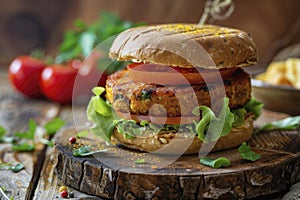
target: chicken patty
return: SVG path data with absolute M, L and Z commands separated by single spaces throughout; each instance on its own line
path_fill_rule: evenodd
M 225 93 L 229 100 L 229 108 L 236 108 L 244 106 L 249 100 L 251 96 L 251 84 L 249 75 L 241 69 L 237 69 L 231 77 L 223 81 L 223 83 L 188 85 L 165 86 L 132 81 L 128 76 L 127 70 L 125 69 L 109 76 L 106 85 L 106 97 L 111 104 L 114 110 L 121 112 L 128 112 L 136 114 L 145 115 L 163 116 L 173 117 L 180 116 L 193 116 L 192 112 L 195 107 L 203 105 L 211 107 L 213 109 L 220 109 L 223 101 L 220 101 Z

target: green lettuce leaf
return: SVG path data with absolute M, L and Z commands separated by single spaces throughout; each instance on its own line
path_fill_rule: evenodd
M 99 87 L 97 87 L 93 89 L 95 96 L 92 97 L 88 105 L 87 110 L 87 114 L 88 120 L 94 123 L 94 126 L 90 129 L 92 133 L 96 135 L 101 137 L 103 139 L 108 143 L 111 143 L 111 137 L 113 133 L 116 124 L 114 120 L 112 109 L 110 104 L 104 101 L 100 96 L 105 90 L 106 89 Z
M 230 110 L 228 106 L 229 102 L 229 98 L 224 98 L 223 105 L 218 117 L 216 117 L 214 113 L 209 107 L 205 106 L 199 106 L 199 110 L 201 110 L 202 117 L 198 123 L 195 122 L 196 130 L 199 139 L 204 142 L 209 142 L 216 141 L 221 137 L 226 135 L 229 134 L 232 128 L 232 125 L 234 121 L 234 115 Z M 197 115 L 197 109 L 194 109 L 193 113 Z
M 263 103 L 259 101 L 252 97 L 247 103 L 244 107 L 244 110 L 245 108 L 247 112 L 255 114 L 254 115 L 254 120 L 258 118 L 261 114 L 263 105 Z
M 284 119 L 277 121 L 276 121 L 266 124 L 263 126 L 257 129 L 255 132 L 256 133 L 263 131 L 280 130 L 297 130 L 295 129 L 299 128 L 300 120 L 300 116 L 294 116 L 292 117 L 288 117 Z
M 242 125 L 244 123 L 245 119 L 245 115 L 247 112 L 244 108 L 240 108 L 238 109 L 233 109 L 232 112 L 234 115 L 234 121 L 232 125 L 234 126 L 232 127 L 237 127 Z
M 225 157 L 220 157 L 216 159 L 209 158 L 207 157 L 203 157 L 205 158 L 201 158 L 200 161 L 201 164 L 208 166 L 212 168 L 216 168 L 215 169 L 222 167 L 227 167 L 231 165 L 231 161 Z
M 238 149 L 239 154 L 240 154 L 243 159 L 253 161 L 253 162 L 261 158 L 261 155 L 256 153 L 252 151 L 249 145 L 248 146 L 246 142 L 243 142 L 241 146 Z

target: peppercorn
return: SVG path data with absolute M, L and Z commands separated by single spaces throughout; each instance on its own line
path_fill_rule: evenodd
M 69 191 L 65 190 L 61 192 L 61 197 L 63 198 L 67 198 L 68 196 L 68 192 Z
M 71 137 L 70 136 L 69 141 L 71 144 L 75 144 L 76 142 L 76 137 Z

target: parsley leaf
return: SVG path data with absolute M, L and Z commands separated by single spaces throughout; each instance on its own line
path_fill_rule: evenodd
M 47 134 L 49 135 L 53 135 L 55 133 L 62 127 L 67 123 L 58 117 L 56 118 L 55 118 L 52 120 L 46 123 L 44 126 L 45 129 Z
M 250 146 L 245 142 L 243 142 L 241 146 L 238 149 L 238 151 L 242 158 L 246 160 L 255 161 L 261 158 L 261 155 L 256 153 L 255 152 L 251 150 Z

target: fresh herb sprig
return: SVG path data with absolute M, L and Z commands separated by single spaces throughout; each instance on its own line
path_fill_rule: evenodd
M 0 142 L 8 143 L 12 143 L 12 150 L 15 151 L 31 151 L 35 150 L 36 141 L 36 137 L 39 140 L 37 141 L 49 146 L 53 146 L 53 141 L 44 138 L 45 135 L 50 136 L 54 134 L 67 123 L 62 120 L 63 119 L 57 118 L 52 119 L 43 126 L 38 126 L 38 124 L 32 119 L 31 118 L 28 122 L 28 128 L 29 129 L 24 132 L 18 132 L 14 133 L 14 136 L 6 136 L 6 129 L 2 126 L 0 126 Z
M 23 164 L 19 163 L 15 164 L 12 162 L 5 163 L 1 162 L 0 163 L 0 169 L 7 168 L 7 169 L 12 171 L 14 172 L 18 172 L 25 168 Z
M 73 155 L 76 157 L 83 157 L 90 156 L 95 154 L 107 152 L 110 149 L 105 149 L 97 150 L 93 151 L 91 146 L 90 146 L 85 145 L 77 149 L 73 150 Z
M 97 45 L 110 37 L 115 35 L 127 29 L 137 26 L 142 25 L 142 23 L 133 23 L 129 21 L 122 20 L 118 15 L 112 13 L 106 12 L 102 12 L 98 20 L 91 24 L 86 24 L 81 20 L 76 20 L 74 24 L 75 26 L 75 30 L 69 31 L 66 32 L 63 37 L 63 41 L 59 47 L 59 52 L 55 60 L 56 63 L 60 63 L 72 60 L 72 59 L 79 58 L 81 59 L 87 57 L 90 53 Z M 114 71 L 123 67 L 123 62 L 113 62 L 114 66 L 110 66 L 110 68 L 114 68 Z M 110 42 L 105 43 L 104 52 L 108 52 L 112 41 L 108 41 Z

